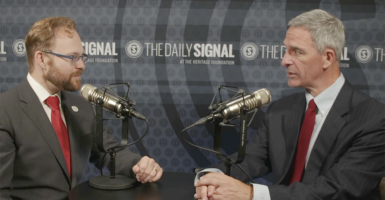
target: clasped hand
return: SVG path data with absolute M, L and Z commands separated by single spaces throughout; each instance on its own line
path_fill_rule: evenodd
M 142 182 L 140 183 L 154 182 L 158 181 L 161 177 L 163 173 L 163 169 L 159 166 L 159 164 L 155 162 L 155 160 L 146 156 L 145 156 L 141 158 L 141 160 L 135 165 L 134 165 L 132 169 L 136 176 L 137 181 Z
M 238 180 L 224 174 L 220 173 L 208 173 L 200 178 L 200 180 L 195 183 L 196 191 L 194 198 L 201 200 L 235 200 L 233 199 L 240 200 L 251 200 L 253 196 L 253 190 L 252 186 L 246 184 Z

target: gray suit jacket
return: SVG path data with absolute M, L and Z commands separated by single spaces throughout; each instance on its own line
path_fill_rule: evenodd
M 356 90 L 346 81 L 331 109 L 326 119 L 313 148 L 301 182 L 297 182 L 287 187 L 290 177 L 302 120 L 305 112 L 306 102 L 304 93 L 296 94 L 282 98 L 270 104 L 266 111 L 262 126 L 258 131 L 257 135 L 247 146 L 245 161 L 241 164 L 252 177 L 261 177 L 272 171 L 275 179 L 275 185 L 268 186 L 272 200 L 314 200 L 318 199 L 333 200 L 372 199 L 380 199 L 379 184 L 384 175 L 385 167 L 385 106 L 364 94 Z M 231 167 L 231 176 L 247 182 L 247 176 L 236 166 Z
M 18 86 L 0 94 L 0 199 L 26 199 L 30 200 L 55 199 L 68 199 L 69 190 L 81 182 L 89 160 L 98 165 L 103 164 L 108 165 L 109 159 L 108 154 L 102 162 L 103 153 L 98 152 L 94 141 L 95 117 L 94 111 L 90 103 L 86 101 L 77 95 L 67 92 L 62 92 L 61 98 L 63 112 L 65 116 L 70 139 L 72 171 L 72 179 L 70 179 L 61 148 L 55 132 L 37 96 L 34 92 L 25 78 Z M 117 158 L 117 162 L 116 173 L 133 176 L 132 166 L 140 160 L 140 156 L 131 152 L 127 149 L 118 153 Z M 105 137 L 110 148 L 117 143 L 111 135 Z M 78 112 L 73 111 L 72 106 L 78 107 Z

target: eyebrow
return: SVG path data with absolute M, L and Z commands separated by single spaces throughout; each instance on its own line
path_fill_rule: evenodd
M 295 46 L 289 45 L 287 45 L 285 44 L 286 38 L 282 41 L 282 43 L 286 48 L 290 47 L 288 48 L 293 48 L 300 49 L 300 48 Z
M 85 54 L 84 51 L 83 52 L 79 54 L 78 52 L 72 52 L 66 54 L 68 55 L 74 55 L 78 56 L 79 55 L 80 56 Z
M 287 47 L 285 44 L 286 49 L 297 50 L 304 51 L 304 49 L 296 46 L 291 46 L 291 45 Z

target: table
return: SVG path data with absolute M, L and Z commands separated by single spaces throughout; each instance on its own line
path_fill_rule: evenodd
M 193 183 L 194 181 L 195 175 L 191 173 L 183 173 L 165 172 L 162 177 L 158 182 L 152 183 L 140 184 L 132 188 L 121 190 L 103 190 L 94 188 L 90 186 L 88 181 L 82 183 L 73 188 L 70 192 L 69 196 L 71 200 L 82 200 L 86 199 L 99 200 L 167 200 L 194 200 L 195 187 Z

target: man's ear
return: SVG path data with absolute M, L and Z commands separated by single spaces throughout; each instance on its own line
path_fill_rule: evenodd
M 41 68 L 43 70 L 45 70 L 47 67 L 47 61 L 48 63 L 47 56 L 46 58 L 43 54 L 44 52 L 38 50 L 38 51 L 35 52 L 34 56 L 34 60 L 35 66 L 37 66 Z
M 330 48 L 326 48 L 323 53 L 323 67 L 325 70 L 329 68 L 336 60 L 337 58 L 336 59 L 336 54 L 334 50 Z

